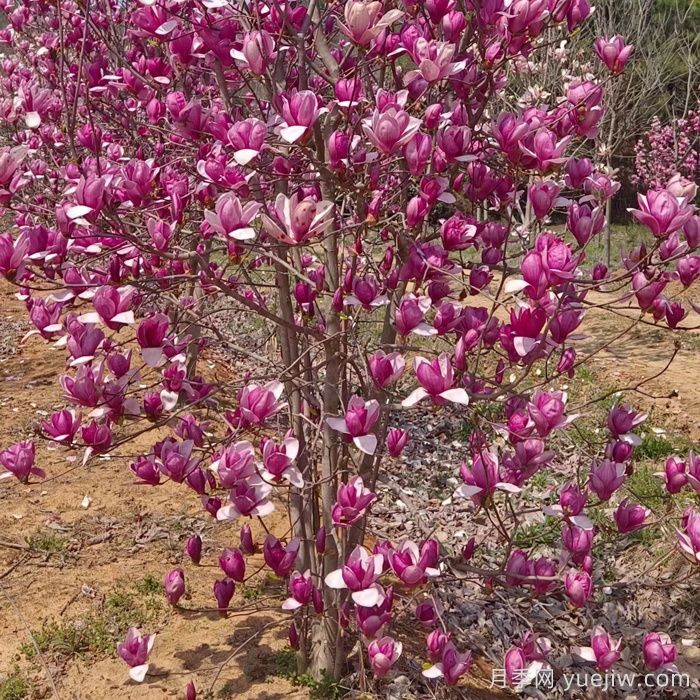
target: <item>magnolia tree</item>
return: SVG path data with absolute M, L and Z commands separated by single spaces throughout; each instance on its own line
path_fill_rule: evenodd
M 696 188 L 680 177 L 641 196 L 633 215 L 649 230 L 653 245 L 633 250 L 613 269 L 586 266 L 586 249 L 603 228 L 605 205 L 619 185 L 575 152 L 594 135 L 605 112 L 605 87 L 625 66 L 632 52 L 621 37 L 602 37 L 595 43 L 596 75 L 573 76 L 560 95 L 542 96 L 519 108 L 516 87 L 553 34 L 566 39 L 591 13 L 587 0 L 276 1 L 159 0 L 137 3 L 6 1 L 1 109 L 5 142 L 0 159 L 0 184 L 7 231 L 0 236 L 0 271 L 15 287 L 39 336 L 68 354 L 62 386 L 67 406 L 41 423 L 44 438 L 82 453 L 83 465 L 152 430 L 152 447 L 129 464 L 138 484 L 177 483 L 225 528 L 240 527 L 240 546 L 222 551 L 213 592 L 222 613 L 233 607 L 236 586 L 252 574 L 246 559 L 262 549 L 265 566 L 286 582 L 289 637 L 304 671 L 341 678 L 357 640 L 377 678 L 406 661 L 394 622 L 400 614 L 416 619 L 406 599 L 451 577 L 449 562 L 462 556 L 465 575 L 492 588 L 518 587 L 538 596 L 565 596 L 572 607 L 584 607 L 599 581 L 592 551 L 596 530 L 586 511 L 592 504 L 613 509 L 620 538 L 646 524 L 650 511 L 623 495 L 643 414 L 623 403 L 611 408 L 597 450 L 545 511 L 561 520 L 561 550 L 540 556 L 515 547 L 528 480 L 556 461 L 557 437 L 576 423 L 562 386 L 604 345 L 609 346 L 640 322 L 679 331 L 689 325 L 682 291 L 700 275 L 700 221 L 692 204 Z M 366 540 L 379 480 L 411 440 L 410 417 L 432 405 L 432 411 L 462 414 L 473 426 L 466 453 L 455 455 L 455 473 L 463 482 L 455 494 L 486 514 L 503 557 L 497 568 L 479 566 L 479 542 L 438 542 L 430 528 L 415 541 Z M 436 606 L 428 602 L 414 612 L 429 628 L 423 675 L 454 685 L 470 670 L 471 654 Z M 526 632 L 505 655 L 508 680 L 557 662 L 547 639 Z M 697 567 L 700 562 L 700 511 L 663 513 L 677 533 L 678 551 Z M 582 351 L 576 333 L 590 307 L 619 316 L 620 333 Z M 31 441 L 5 448 L 0 463 L 22 483 L 42 476 Z M 598 626 L 576 654 L 606 670 L 620 658 L 620 643 Z M 145 678 L 153 637 L 132 629 L 118 651 L 136 681 Z M 700 458 L 667 462 L 668 493 L 700 491 Z M 648 630 L 642 656 L 649 669 L 672 668 L 676 649 L 663 630 Z M 289 525 L 256 542 L 251 523 L 278 509 L 289 514 Z M 186 590 L 186 572 L 179 568 L 165 574 L 165 593 L 174 606 Z M 194 564 L 202 557 L 201 538 L 193 534 L 186 549 Z M 253 329 L 269 338 L 267 355 L 248 340 Z M 246 369 L 222 371 L 234 352 Z

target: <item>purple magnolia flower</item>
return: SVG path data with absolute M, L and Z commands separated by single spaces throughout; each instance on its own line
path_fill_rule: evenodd
M 190 536 L 186 542 L 185 551 L 188 556 L 195 565 L 200 564 L 202 553 L 202 539 L 200 535 L 197 534 Z
M 225 578 L 220 580 L 216 580 L 213 587 L 213 592 L 216 599 L 218 608 L 221 614 L 225 615 L 235 591 L 235 582 L 229 578 Z
M 619 505 L 614 514 L 614 518 L 620 533 L 634 532 L 644 526 L 645 519 L 650 514 L 650 510 L 640 505 L 629 503 L 629 499 L 624 499 Z
M 369 357 L 368 364 L 370 373 L 375 386 L 379 389 L 383 389 L 390 385 L 395 383 L 402 375 L 405 369 L 405 360 L 400 353 L 394 352 L 387 355 L 383 351 L 379 350 Z
M 575 483 L 570 482 L 561 489 L 559 496 L 559 503 L 545 507 L 543 511 L 546 515 L 563 517 L 573 524 L 584 529 L 593 529 L 593 524 L 588 517 L 582 514 L 582 512 L 586 504 L 588 496 L 587 490 L 581 490 Z
M 217 199 L 214 212 L 206 210 L 204 214 L 205 219 L 214 231 L 233 240 L 244 241 L 254 239 L 256 235 L 255 229 L 251 228 L 251 223 L 257 215 L 261 207 L 261 203 L 250 201 L 243 205 L 235 194 L 230 192 L 222 195 Z
M 345 564 L 341 568 L 331 572 L 325 577 L 325 583 L 329 588 L 338 589 L 347 589 L 351 590 L 351 596 L 356 605 L 364 607 L 372 607 L 380 603 L 384 594 L 382 589 L 376 582 L 383 570 L 383 556 L 379 554 L 370 554 L 368 550 L 358 545 L 350 554 Z
M 470 651 L 460 653 L 452 643 L 448 641 L 443 650 L 440 662 L 423 671 L 423 675 L 428 678 L 436 678 L 443 677 L 448 686 L 454 686 L 464 674 L 468 672 L 471 667 L 472 661 L 472 656 Z
M 687 553 L 700 564 L 700 512 L 694 511 L 688 508 L 683 517 L 681 523 L 681 529 L 677 530 L 678 541 L 682 550 Z
M 403 336 L 407 336 L 412 333 L 421 336 L 428 336 L 437 334 L 437 330 L 425 322 L 424 318 L 431 305 L 431 301 L 429 297 L 416 297 L 413 293 L 408 293 L 402 298 L 396 309 L 395 313 L 394 324 L 399 335 Z
M 631 214 L 644 225 L 657 237 L 664 237 L 681 229 L 691 219 L 695 212 L 694 207 L 684 198 L 679 198 L 667 190 L 651 190 L 645 194 L 638 194 L 638 202 L 640 209 L 627 209 Z
M 296 561 L 301 542 L 297 538 L 291 539 L 286 548 L 274 535 L 268 535 L 265 540 L 263 547 L 263 555 L 265 563 L 269 566 L 278 577 L 285 578 L 292 570 Z
M 296 570 L 291 574 L 288 586 L 290 595 L 282 604 L 282 609 L 292 611 L 304 606 L 310 602 L 314 589 L 310 570 L 307 569 L 303 574 Z
M 270 439 L 264 439 L 262 446 L 262 453 L 264 470 L 262 476 L 265 480 L 278 482 L 284 480 L 298 488 L 303 488 L 304 480 L 301 473 L 294 463 L 299 451 L 299 441 L 291 435 L 287 435 L 281 444 L 277 443 Z
M 366 454 L 373 455 L 377 446 L 377 437 L 371 431 L 380 416 L 380 409 L 378 401 L 374 400 L 366 401 L 358 396 L 352 396 L 348 403 L 344 417 L 330 417 L 326 419 L 327 424 L 334 430 L 350 436 L 356 447 Z
M 239 405 L 236 411 L 239 427 L 247 427 L 263 423 L 282 409 L 283 404 L 279 403 L 279 399 L 283 391 L 283 384 L 278 381 L 273 381 L 263 386 L 256 384 L 250 384 L 243 388 L 239 394 L 238 399 Z
M 238 480 L 230 490 L 228 496 L 230 502 L 217 510 L 216 517 L 219 521 L 234 520 L 241 516 L 251 517 L 255 516 L 262 517 L 273 512 L 275 507 L 269 497 L 273 489 L 272 485 L 265 482 L 257 475 L 246 480 Z
M 602 626 L 595 626 L 591 633 L 591 647 L 575 647 L 571 650 L 575 655 L 586 661 L 595 663 L 599 671 L 604 672 L 611 668 L 621 657 L 620 649 L 622 645 L 622 641 L 621 637 L 616 643 L 612 639 Z
M 570 554 L 573 561 L 580 565 L 585 562 L 591 550 L 594 533 L 593 529 L 585 529 L 569 524 L 565 524 L 562 529 L 562 542 L 564 547 Z
M 362 125 L 365 136 L 381 153 L 388 155 L 400 149 L 412 139 L 420 127 L 420 120 L 411 116 L 406 112 L 396 107 L 391 106 L 382 111 L 375 109 L 372 117 L 365 120 Z
M 637 413 L 630 405 L 616 405 L 611 408 L 608 415 L 607 422 L 608 429 L 614 438 L 635 445 L 641 444 L 640 438 L 632 433 L 632 430 L 645 421 L 648 415 L 643 413 Z
M 163 314 L 156 314 L 140 321 L 136 334 L 137 340 L 141 348 L 141 353 L 145 363 L 150 367 L 157 367 L 163 364 L 166 358 L 163 352 L 163 345 L 170 325 L 168 317 Z
M 33 442 L 29 441 L 20 441 L 0 452 L 0 463 L 7 471 L 0 475 L 0 479 L 7 478 L 13 475 L 22 483 L 28 483 L 29 478 L 32 474 L 40 478 L 45 478 L 45 472 L 41 469 L 35 466 L 35 446 Z
M 281 193 L 277 197 L 273 211 L 276 217 L 274 220 L 268 216 L 263 216 L 263 223 L 268 234 L 277 240 L 292 246 L 302 244 L 324 232 L 331 220 L 334 206 L 333 202 L 324 200 L 316 201 L 310 196 L 300 200 L 297 193 L 290 198 Z
M 331 513 L 333 524 L 339 527 L 348 527 L 362 518 L 371 504 L 377 499 L 376 494 L 365 487 L 363 479 L 358 474 L 345 483 L 339 483 L 336 502 L 333 506 Z
M 449 356 L 443 352 L 439 357 L 430 361 L 422 357 L 415 357 L 414 362 L 414 370 L 421 387 L 416 389 L 402 402 L 402 406 L 406 408 L 413 406 L 426 397 L 430 397 L 435 404 L 441 405 L 448 401 L 466 406 L 469 402 L 469 396 L 464 388 L 454 388 L 454 371 Z
M 664 633 L 649 632 L 645 635 L 642 646 L 643 657 L 645 666 L 649 671 L 654 672 L 661 670 L 666 670 L 672 672 L 678 671 L 675 665 L 677 654 L 677 650 L 670 637 Z
M 396 458 L 400 457 L 408 441 L 409 437 L 408 432 L 402 429 L 392 428 L 387 432 L 386 441 L 386 447 L 391 457 Z
M 626 468 L 624 464 L 616 463 L 606 459 L 591 467 L 589 475 L 588 483 L 592 491 L 603 501 L 608 501 L 624 482 L 626 477 Z
M 386 636 L 377 640 L 373 640 L 368 646 L 368 657 L 375 677 L 380 678 L 384 677 L 401 655 L 402 649 L 402 643 L 395 641 L 392 637 Z
M 221 553 L 219 557 L 219 566 L 227 577 L 237 582 L 242 582 L 245 578 L 245 571 L 246 567 L 245 560 L 242 553 L 239 549 L 226 547 Z
M 129 667 L 129 677 L 136 682 L 143 682 L 149 667 L 148 659 L 154 643 L 156 635 L 142 635 L 140 631 L 134 627 L 130 627 L 127 632 L 125 640 L 117 645 L 117 652 L 120 657 Z
M 565 592 L 569 600 L 573 606 L 579 608 L 584 607 L 592 592 L 593 586 L 591 576 L 585 571 L 573 571 L 568 573 L 565 579 Z
M 529 414 L 535 425 L 537 431 L 543 438 L 554 430 L 564 428 L 573 422 L 578 417 L 575 415 L 565 416 L 567 393 L 562 391 L 544 392 L 536 390 L 527 406 Z
M 374 639 L 381 635 L 383 628 L 392 621 L 393 590 L 391 587 L 382 592 L 381 600 L 377 605 L 369 607 L 355 606 L 355 617 L 358 628 L 366 639 Z
M 187 440 L 179 442 L 171 438 L 168 438 L 161 443 L 158 463 L 161 472 L 177 483 L 182 483 L 187 477 L 198 465 L 199 459 L 192 456 L 194 445 L 193 440 Z
M 588 204 L 579 204 L 575 202 L 567 209 L 567 227 L 574 237 L 580 246 L 584 246 L 594 237 L 602 231 L 605 223 L 604 210 L 600 207 L 592 207 Z
M 360 305 L 366 310 L 371 310 L 389 303 L 388 297 L 384 294 L 380 294 L 380 287 L 374 275 L 367 274 L 363 277 L 354 277 L 352 284 L 352 294 L 347 296 L 344 301 L 345 305 L 351 306 Z
M 80 420 L 74 411 L 65 409 L 53 413 L 48 420 L 42 422 L 42 427 L 44 434 L 52 440 L 59 443 L 66 444 L 70 444 L 75 436 L 80 424 Z
M 598 37 L 595 41 L 594 45 L 596 53 L 608 69 L 615 75 L 622 73 L 634 50 L 634 46 L 630 44 L 626 44 L 622 36 L 615 35 L 610 38 L 604 37 Z
M 687 467 L 687 463 L 683 460 L 676 456 L 672 455 L 667 458 L 665 462 L 664 471 L 658 475 L 665 477 L 666 490 L 671 494 L 679 493 L 688 482 Z
M 95 292 L 92 302 L 96 311 L 80 315 L 79 322 L 93 324 L 103 322 L 109 329 L 118 330 L 124 326 L 135 323 L 134 313 L 130 308 L 133 304 L 136 291 L 133 287 L 123 287 L 118 289 L 110 286 L 102 286 Z
M 429 539 L 424 542 L 420 548 L 414 541 L 407 540 L 391 552 L 390 559 L 391 566 L 394 572 L 404 584 L 411 588 L 424 583 L 430 578 L 438 577 L 441 573 L 437 567 L 438 561 L 438 541 Z
M 440 661 L 446 645 L 449 643 L 450 639 L 449 635 L 438 629 L 431 632 L 427 637 L 426 642 L 426 649 L 428 657 L 433 664 L 434 664 Z
M 544 219 L 556 205 L 560 190 L 560 186 L 551 180 L 545 180 L 545 181 L 534 184 L 529 187 L 529 200 L 536 218 L 540 220 Z
M 164 590 L 167 599 L 171 606 L 176 606 L 179 600 L 185 593 L 185 582 L 184 571 L 180 568 L 174 568 L 164 576 Z
M 687 460 L 687 482 L 696 493 L 700 495 L 700 456 L 696 455 L 692 450 L 689 453 Z
M 255 457 L 252 445 L 247 441 L 240 441 L 222 449 L 217 459 L 208 468 L 217 475 L 222 488 L 229 489 L 234 487 L 238 482 L 258 475 L 254 461 Z
M 470 498 L 475 505 L 480 506 L 486 501 L 491 498 L 497 489 L 512 493 L 518 493 L 522 490 L 514 484 L 505 481 L 501 478 L 497 455 L 483 449 L 473 460 L 471 468 L 463 463 L 460 468 L 460 475 L 465 483 L 457 489 L 455 493 L 465 498 Z

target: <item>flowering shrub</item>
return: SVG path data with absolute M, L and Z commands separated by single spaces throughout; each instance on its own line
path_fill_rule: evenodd
M 685 178 L 698 183 L 700 179 L 700 111 L 695 110 L 688 113 L 686 117 L 664 124 L 658 117 L 654 117 L 648 130 L 642 138 L 637 142 L 635 152 L 635 168 L 637 181 L 643 186 L 649 188 L 660 188 L 677 173 Z
M 595 137 L 605 109 L 605 83 L 623 70 L 632 52 L 620 37 L 596 41 L 599 75 L 574 77 L 560 94 L 517 109 L 519 77 L 553 32 L 564 38 L 587 20 L 588 0 L 466 0 L 231 3 L 221 0 L 59 3 L 6 1 L 1 41 L 14 50 L 3 60 L 0 183 L 9 231 L 0 235 L 0 273 L 16 286 L 38 335 L 67 352 L 67 370 L 60 380 L 67 405 L 40 426 L 45 439 L 81 452 L 83 464 L 152 429 L 153 447 L 129 463 L 137 484 L 181 483 L 214 519 L 241 525 L 240 547 L 224 549 L 218 560 L 223 575 L 212 583 L 217 606 L 225 615 L 256 551 L 285 585 L 290 644 L 299 649 L 300 669 L 340 678 L 357 638 L 377 679 L 387 675 L 407 654 L 391 625 L 396 616 L 415 614 L 405 600 L 454 576 L 452 565 L 461 557 L 462 574 L 491 588 L 521 588 L 584 608 L 600 582 L 592 554 L 597 529 L 586 512 L 596 498 L 613 514 L 620 536 L 644 527 L 650 513 L 624 493 L 643 415 L 625 403 L 610 407 L 604 441 L 544 512 L 561 520 L 561 549 L 546 555 L 516 547 L 524 489 L 556 460 L 557 440 L 581 419 L 563 387 L 599 348 L 585 351 L 575 342 L 589 307 L 616 314 L 624 304 L 632 326 L 641 321 L 680 332 L 689 309 L 673 289 L 692 286 L 700 274 L 700 222 L 692 203 L 696 188 L 678 177 L 642 195 L 633 215 L 653 233 L 653 245 L 629 252 L 616 270 L 586 266 L 587 247 L 603 230 L 602 209 L 620 186 L 588 159 L 573 156 L 579 143 Z M 417 436 L 402 418 L 427 410 L 469 417 L 468 453 L 455 455 L 456 495 L 487 516 L 503 556 L 497 567 L 479 567 L 480 541 L 438 542 L 431 527 L 411 541 L 367 540 L 381 475 Z M 429 598 L 414 610 L 427 635 L 424 677 L 455 686 L 470 669 L 471 654 Z M 526 629 L 504 661 L 511 681 L 518 670 L 555 663 L 551 643 Z M 678 551 L 696 566 L 700 558 L 700 514 L 667 512 L 677 530 Z M 146 675 L 153 637 L 132 628 L 118 652 L 138 682 Z M 596 626 L 578 656 L 605 670 L 619 660 L 621 643 Z M 21 481 L 42 477 L 31 441 L 0 452 L 0 464 Z M 666 462 L 668 493 L 700 491 L 700 460 Z M 656 669 L 675 658 L 674 646 L 660 631 L 644 641 L 644 660 Z M 249 523 L 288 508 L 291 528 L 257 542 Z M 164 591 L 174 606 L 186 592 L 187 566 L 165 573 Z M 261 326 L 276 354 L 272 359 L 249 339 Z M 194 565 L 202 559 L 202 538 L 193 534 L 185 549 Z M 246 370 L 210 371 L 213 364 L 227 366 L 233 354 L 246 360 Z M 567 229 L 551 225 L 556 211 Z

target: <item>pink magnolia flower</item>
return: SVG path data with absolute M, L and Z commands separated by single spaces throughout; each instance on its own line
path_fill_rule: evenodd
M 184 572 L 181 568 L 174 568 L 164 576 L 164 587 L 165 595 L 170 605 L 176 606 L 180 598 L 184 595 L 186 590 Z
M 251 517 L 255 516 L 262 517 L 269 514 L 275 510 L 275 506 L 269 498 L 273 488 L 271 484 L 266 483 L 259 477 L 252 477 L 246 480 L 237 481 L 229 492 L 228 496 L 230 503 L 221 506 L 216 513 L 217 520 L 234 520 L 241 516 Z
M 279 403 L 279 399 L 283 391 L 283 384 L 278 381 L 272 381 L 263 386 L 253 383 L 243 388 L 238 397 L 239 404 L 237 412 L 241 427 L 262 424 L 282 409 L 284 404 Z
M 80 424 L 80 420 L 73 410 L 64 409 L 53 413 L 48 420 L 42 421 L 42 429 L 45 435 L 57 443 L 70 444 L 75 436 Z
M 145 363 L 150 367 L 157 367 L 161 365 L 165 362 L 165 356 L 163 352 L 163 346 L 170 324 L 168 317 L 165 314 L 159 313 L 144 319 L 140 322 L 136 332 L 137 340 L 141 348 L 141 353 Z
M 688 554 L 700 564 L 700 512 L 695 511 L 688 509 L 685 513 L 681 522 L 681 529 L 677 530 L 678 541 L 682 550 Z
M 406 540 L 397 548 L 392 550 L 390 557 L 390 563 L 394 572 L 404 584 L 411 588 L 424 583 L 430 578 L 438 577 L 441 571 L 437 568 L 438 560 L 438 544 L 436 540 L 426 540 L 419 549 L 418 545 L 410 540 Z
M 392 154 L 410 141 L 419 129 L 421 120 L 411 116 L 406 112 L 392 105 L 383 111 L 375 109 L 373 116 L 363 122 L 363 131 L 371 143 L 380 151 L 385 154 Z
M 274 211 L 276 220 L 264 215 L 263 223 L 268 234 L 277 240 L 292 246 L 306 243 L 312 238 L 322 234 L 331 221 L 334 202 L 323 200 L 317 202 L 311 196 L 300 200 L 297 192 L 290 198 L 280 192 L 275 201 Z
M 474 459 L 471 468 L 464 464 L 460 467 L 460 475 L 465 483 L 457 489 L 455 493 L 465 498 L 470 498 L 475 505 L 480 506 L 493 496 L 497 489 L 511 493 L 518 493 L 522 490 L 514 484 L 506 482 L 501 478 L 497 455 L 483 449 Z
M 425 322 L 424 318 L 431 305 L 431 301 L 429 297 L 416 297 L 413 293 L 409 293 L 402 298 L 395 311 L 394 324 L 399 335 L 403 336 L 407 336 L 412 333 L 421 336 L 428 336 L 437 334 L 437 330 Z
M 325 582 L 328 587 L 334 589 L 347 589 L 351 590 L 351 596 L 356 605 L 364 607 L 372 607 L 380 603 L 384 595 L 382 588 L 376 582 L 383 570 L 383 554 L 370 554 L 368 550 L 358 545 L 350 554 L 347 561 L 341 568 L 331 572 L 325 577 Z
M 623 38 L 619 35 L 615 35 L 611 38 L 603 37 L 598 37 L 595 42 L 595 51 L 601 60 L 612 73 L 616 75 L 622 73 L 634 50 L 634 46 L 630 44 L 626 44 Z
M 472 661 L 472 656 L 470 651 L 460 653 L 452 643 L 448 641 L 443 650 L 440 662 L 423 671 L 423 675 L 428 678 L 436 678 L 443 677 L 448 686 L 454 686 L 464 674 L 468 672 L 471 667 Z
M 619 505 L 614 514 L 614 518 L 620 533 L 634 532 L 644 526 L 644 521 L 650 513 L 650 510 L 640 505 L 630 503 L 628 499 L 624 499 Z
M 664 472 L 659 473 L 656 475 L 664 477 L 667 491 L 671 494 L 679 493 L 688 482 L 687 469 L 687 463 L 678 457 L 672 455 L 665 460 Z
M 375 386 L 379 389 L 383 389 L 397 381 L 402 375 L 405 369 L 405 359 L 400 353 L 394 352 L 387 355 L 382 350 L 378 350 L 369 357 L 368 364 L 371 376 Z
M 687 482 L 694 491 L 698 494 L 700 494 L 700 456 L 695 454 L 692 450 L 689 453 L 686 464 L 687 464 L 687 475 L 686 473 Z
M 216 580 L 213 586 L 213 592 L 217 602 L 217 606 L 221 614 L 225 616 L 231 600 L 235 592 L 235 582 L 229 578 L 225 578 L 220 580 Z
M 209 469 L 216 474 L 222 487 L 228 489 L 233 488 L 236 482 L 256 476 L 257 472 L 254 462 L 254 452 L 251 443 L 247 441 L 240 441 L 225 447 L 220 452 L 217 459 L 212 462 Z
M 245 560 L 242 553 L 239 549 L 227 547 L 223 549 L 219 557 L 219 566 L 227 577 L 238 582 L 242 582 L 245 578 L 245 571 L 246 567 Z
M 624 464 L 616 463 L 610 460 L 605 459 L 591 467 L 589 475 L 588 483 L 592 491 L 603 501 L 608 501 L 624 482 L 626 478 L 626 468 Z
M 45 478 L 45 472 L 35 465 L 35 446 L 33 442 L 29 441 L 20 441 L 0 452 L 0 463 L 7 471 L 0 475 L 0 479 L 8 478 L 13 475 L 22 483 L 27 483 L 31 474 L 41 478 Z
M 339 527 L 348 527 L 362 518 L 371 504 L 377 499 L 376 494 L 365 487 L 362 477 L 357 474 L 346 483 L 339 483 L 336 502 L 332 508 L 331 515 L 333 524 Z
M 92 301 L 95 311 L 81 315 L 78 319 L 83 323 L 103 323 L 112 330 L 118 330 L 126 325 L 135 323 L 134 313 L 130 308 L 133 303 L 136 290 L 132 287 L 122 287 L 118 289 L 110 286 L 101 286 L 95 293 Z
M 565 162 L 566 158 L 564 154 L 571 140 L 570 135 L 558 140 L 556 134 L 545 127 L 541 127 L 536 132 L 529 147 L 523 145 L 523 141 L 520 141 L 520 148 L 522 152 L 535 159 L 538 170 L 545 173 Z
M 615 642 L 609 635 L 602 626 L 595 626 L 591 633 L 591 647 L 573 647 L 572 653 L 586 661 L 595 663 L 599 671 L 604 672 L 611 668 L 620 658 L 621 654 L 620 651 L 622 644 L 621 638 Z
M 348 403 L 344 416 L 330 417 L 326 419 L 327 424 L 334 430 L 350 436 L 356 447 L 366 454 L 372 455 L 376 451 L 377 443 L 377 436 L 371 432 L 380 415 L 380 407 L 378 401 L 374 400 L 366 401 L 358 396 L 353 396 Z
M 288 586 L 290 596 L 282 604 L 282 609 L 292 611 L 304 606 L 310 602 L 314 589 L 313 583 L 310 570 L 307 569 L 304 573 L 295 570 L 291 575 Z
M 231 57 L 238 61 L 250 70 L 255 75 L 260 76 L 264 74 L 267 68 L 276 57 L 274 38 L 265 30 L 259 31 L 247 32 L 243 37 L 242 44 L 243 42 L 242 50 L 231 49 L 230 53 Z
M 284 480 L 298 488 L 302 488 L 304 484 L 303 476 L 294 463 L 298 455 L 299 449 L 299 441 L 291 435 L 287 435 L 281 445 L 270 439 L 265 439 L 262 446 L 262 453 L 264 470 L 262 476 L 265 480 L 278 482 Z
M 528 190 L 530 204 L 537 219 L 542 220 L 549 214 L 556 205 L 561 190 L 559 185 L 550 179 L 531 185 Z
M 388 304 L 389 300 L 385 294 L 380 294 L 380 288 L 375 276 L 371 274 L 368 274 L 363 277 L 354 277 L 352 288 L 353 293 L 345 298 L 344 303 L 349 306 L 360 305 L 367 310 Z
M 575 415 L 565 416 L 567 393 L 562 391 L 546 392 L 536 390 L 527 406 L 529 414 L 535 425 L 537 431 L 543 438 L 554 430 L 561 429 L 572 423 L 579 416 Z
M 233 239 L 242 241 L 254 239 L 257 234 L 250 224 L 257 215 L 262 205 L 258 202 L 250 201 L 242 205 L 238 197 L 233 192 L 228 192 L 218 198 L 215 205 L 215 211 L 205 210 L 204 217 L 213 230 L 222 235 Z
M 584 488 L 583 492 L 575 483 L 570 482 L 561 489 L 559 496 L 559 503 L 547 506 L 542 511 L 547 515 L 565 518 L 574 525 L 583 529 L 593 529 L 593 523 L 588 517 L 582 514 L 583 509 L 587 503 L 588 493 Z
M 391 637 L 385 636 L 379 639 L 373 640 L 368 646 L 368 657 L 375 677 L 380 678 L 384 677 L 396 662 L 402 653 L 402 643 L 396 641 Z
M 642 648 L 644 663 L 647 669 L 652 672 L 660 670 L 666 670 L 672 672 L 678 671 L 675 665 L 677 654 L 677 650 L 670 637 L 664 633 L 649 632 L 645 636 L 642 644 Z
M 258 156 L 264 145 L 267 129 L 266 124 L 253 116 L 244 120 L 236 122 L 231 126 L 226 135 L 228 142 L 234 150 L 233 157 L 236 163 L 242 166 L 245 166 Z
M 156 635 L 142 635 L 140 631 L 134 627 L 130 627 L 127 632 L 125 640 L 117 645 L 117 652 L 120 657 L 129 667 L 129 677 L 136 682 L 143 682 L 149 667 L 148 659 L 154 644 Z
M 417 71 L 411 71 L 406 74 L 405 81 L 406 86 L 416 77 L 420 77 L 430 84 L 448 77 L 464 68 L 465 61 L 454 63 L 453 60 L 457 47 L 451 42 L 430 40 L 419 37 L 410 51 L 411 57 L 418 67 Z
M 386 441 L 386 447 L 391 457 L 396 458 L 400 457 L 409 439 L 409 435 L 407 431 L 396 428 L 392 428 L 387 432 Z
M 569 600 L 573 606 L 579 608 L 584 607 L 592 592 L 593 586 L 591 576 L 585 571 L 573 571 L 568 573 L 565 579 L 565 592 Z
M 299 539 L 295 538 L 291 539 L 285 547 L 282 542 L 272 535 L 267 535 L 263 547 L 263 557 L 265 562 L 279 578 L 285 578 L 293 569 L 297 558 L 301 543 Z
M 615 404 L 611 409 L 608 415 L 607 422 L 608 429 L 614 438 L 633 445 L 637 445 L 641 444 L 640 438 L 631 432 L 635 428 L 646 420 L 648 414 L 636 412 L 631 406 L 626 404 L 622 405 Z
M 435 404 L 441 405 L 448 401 L 466 406 L 469 402 L 469 396 L 464 388 L 454 388 L 454 371 L 449 357 L 445 352 L 431 361 L 419 356 L 414 359 L 414 370 L 421 386 L 413 391 L 402 403 L 403 407 L 408 408 L 413 406 L 426 397 L 430 397 Z
M 392 621 L 393 589 L 390 587 L 384 591 L 381 600 L 377 605 L 369 607 L 355 606 L 355 618 L 358 628 L 366 639 L 374 639 L 381 635 L 384 628 Z
M 377 1 L 361 0 L 350 0 L 345 4 L 344 13 L 344 23 L 338 22 L 342 32 L 352 41 L 359 45 L 367 45 L 374 39 L 386 28 L 403 16 L 403 12 L 396 10 L 391 10 L 380 16 L 382 3 Z
M 281 111 L 284 122 L 279 132 L 282 139 L 288 143 L 294 143 L 306 135 L 309 129 L 313 127 L 322 111 L 319 107 L 317 95 L 312 90 L 303 90 L 301 91 L 293 91 L 289 97 L 283 94 L 280 98 L 282 105 Z
M 202 539 L 200 535 L 197 534 L 190 536 L 186 542 L 185 551 L 188 556 L 195 565 L 200 564 L 202 553 Z
M 681 229 L 692 217 L 695 212 L 694 207 L 686 199 L 677 197 L 667 190 L 651 190 L 645 195 L 639 193 L 638 198 L 639 209 L 627 209 L 631 214 L 651 231 L 656 237 L 664 237 Z

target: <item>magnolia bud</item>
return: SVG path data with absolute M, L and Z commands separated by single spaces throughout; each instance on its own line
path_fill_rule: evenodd
M 316 550 L 318 554 L 324 554 L 326 547 L 326 531 L 324 526 L 321 526 L 318 530 L 316 534 L 315 543 Z
M 222 552 L 219 558 L 219 564 L 226 576 L 238 582 L 242 582 L 245 577 L 245 561 L 240 550 L 235 548 L 225 548 Z
M 202 552 L 202 538 L 198 535 L 193 535 L 186 541 L 185 550 L 192 562 L 196 565 L 200 563 Z
M 185 584 L 184 573 L 181 568 L 175 568 L 166 574 L 164 578 L 164 587 L 166 598 L 171 605 L 175 606 L 185 592 Z
M 185 691 L 185 700 L 197 700 L 197 692 L 193 681 L 190 681 L 187 685 Z

